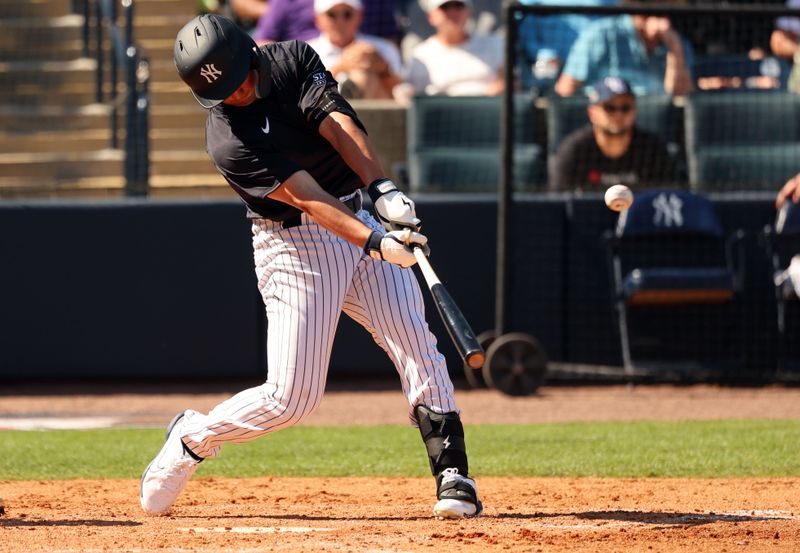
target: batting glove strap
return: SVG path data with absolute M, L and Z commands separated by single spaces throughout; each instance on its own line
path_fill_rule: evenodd
M 391 180 L 383 178 L 373 181 L 369 186 L 367 191 L 373 203 L 376 216 L 387 231 L 395 231 L 404 229 L 419 230 L 422 222 L 416 216 L 414 202 L 398 189 Z
M 418 233 L 406 229 L 402 231 L 391 231 L 384 234 L 374 230 L 364 245 L 364 252 L 372 258 L 392 263 L 404 268 L 412 267 L 417 262 L 412 247 L 421 247 L 424 253 L 427 249 L 427 237 Z
M 369 184 L 367 191 L 373 203 L 375 203 L 378 198 L 387 193 L 398 190 L 395 184 L 389 178 L 379 178 Z

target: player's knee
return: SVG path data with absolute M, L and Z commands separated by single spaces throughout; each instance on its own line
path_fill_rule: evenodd
M 438 475 L 446 468 L 454 467 L 459 469 L 459 473 L 465 476 L 468 474 L 468 466 L 463 427 L 458 413 L 452 412 L 439 414 L 422 405 L 417 405 L 414 410 L 422 438 L 426 447 L 432 473 L 434 476 Z
M 290 426 L 299 423 L 315 411 L 321 401 L 321 393 L 312 393 L 311 391 L 302 389 L 281 390 L 266 401 L 272 405 L 267 409 L 273 413 L 273 425 Z

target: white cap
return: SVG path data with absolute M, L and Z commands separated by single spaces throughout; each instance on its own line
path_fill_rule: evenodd
M 454 1 L 458 1 L 464 4 L 468 7 L 472 6 L 471 0 L 419 0 L 420 4 L 422 8 L 425 12 L 430 12 L 449 2 Z
M 347 5 L 353 8 L 353 9 L 361 11 L 363 8 L 361 0 L 314 0 L 314 9 L 317 14 L 326 12 L 338 5 L 343 4 Z

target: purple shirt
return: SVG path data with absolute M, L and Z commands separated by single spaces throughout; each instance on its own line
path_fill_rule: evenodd
M 254 40 L 264 40 L 281 41 L 297 39 L 306 41 L 319 35 L 319 30 L 315 27 L 314 18 L 313 0 L 270 0 L 267 12 L 260 19 L 253 36 Z M 397 38 L 400 34 L 394 17 L 393 0 L 362 0 L 364 7 L 364 20 L 360 29 L 361 33 L 379 36 L 386 38 Z

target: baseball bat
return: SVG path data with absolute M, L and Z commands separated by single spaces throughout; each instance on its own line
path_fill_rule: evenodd
M 427 285 L 430 290 L 438 311 L 452 340 L 456 346 L 461 357 L 468 366 L 474 369 L 481 368 L 485 360 L 485 352 L 478 341 L 473 331 L 455 302 L 441 282 L 421 248 L 416 247 L 412 249 Z

